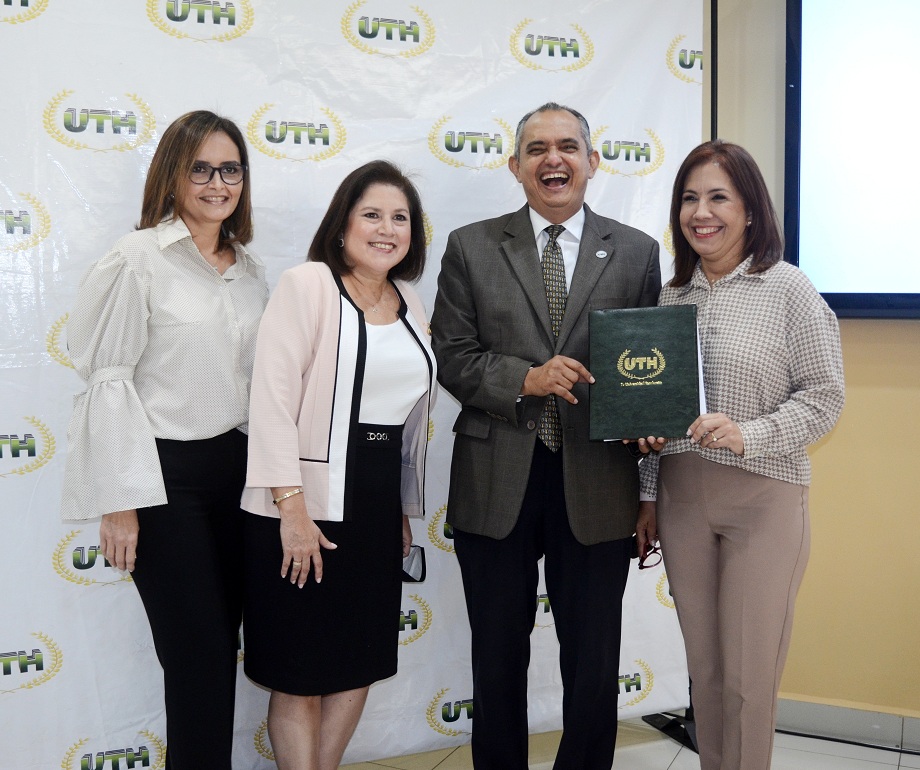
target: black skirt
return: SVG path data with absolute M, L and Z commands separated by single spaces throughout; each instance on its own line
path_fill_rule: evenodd
M 321 695 L 359 688 L 394 675 L 397 669 L 399 607 L 401 598 L 402 530 L 400 491 L 402 426 L 358 426 L 351 433 L 353 438 L 346 484 L 351 501 L 349 520 L 341 522 L 317 521 L 322 532 L 339 548 L 322 551 L 323 581 L 317 585 L 312 572 L 302 590 L 280 575 L 282 552 L 278 519 L 248 513 L 245 527 L 244 670 L 248 677 L 264 687 L 295 695 Z M 387 434 L 388 440 L 367 440 L 368 434 Z

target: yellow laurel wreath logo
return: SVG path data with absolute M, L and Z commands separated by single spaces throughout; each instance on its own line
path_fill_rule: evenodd
M 138 735 L 143 736 L 149 743 L 153 744 L 157 758 L 150 770 L 162 770 L 165 766 L 166 744 L 153 733 L 145 730 L 138 733 Z M 89 742 L 90 738 L 85 738 L 78 741 L 71 746 L 66 753 L 60 765 L 61 770 L 72 770 L 75 761 L 81 748 Z
M 654 152 L 652 164 L 632 173 L 628 173 L 618 169 L 605 161 L 601 160 L 598 167 L 603 171 L 610 174 L 615 175 L 619 174 L 627 177 L 639 177 L 649 175 L 658 170 L 663 164 L 665 157 L 665 148 L 663 143 L 655 132 L 650 129 L 644 129 L 651 139 L 654 147 Z M 596 145 L 603 134 L 610 126 L 602 125 L 592 132 L 591 137 L 592 145 Z
M 42 14 L 46 10 L 50 0 L 36 0 L 35 4 L 27 10 L 11 16 L 0 18 L 0 22 L 12 24 L 24 23 L 33 19 Z
M 443 695 L 447 693 L 450 688 L 441 688 L 436 694 L 429 704 L 426 710 L 426 721 L 431 728 L 442 735 L 453 737 L 463 734 L 463 731 L 444 727 L 438 719 L 436 715 L 439 702 Z
M 252 145 L 261 152 L 270 157 L 298 162 L 309 161 L 322 161 L 332 157 L 340 152 L 345 146 L 347 139 L 347 131 L 345 125 L 341 120 L 331 109 L 321 108 L 321 112 L 331 121 L 335 130 L 335 140 L 327 149 L 315 154 L 300 158 L 279 152 L 271 148 L 260 133 L 262 119 L 275 104 L 271 103 L 263 103 L 252 115 L 247 124 L 247 137 Z
M 625 368 L 625 362 L 632 349 L 626 349 L 619 357 L 617 363 L 617 370 L 623 377 L 633 380 L 646 380 L 659 376 L 666 366 L 666 359 L 659 349 L 653 347 L 651 350 L 655 355 L 657 359 L 657 367 L 648 374 L 641 376 L 633 374 Z
M 447 553 L 455 553 L 454 547 L 448 543 L 439 533 L 442 529 L 442 522 L 446 514 L 447 508 L 446 503 L 437 510 L 428 525 L 427 530 L 429 538 L 433 545 L 439 549 Z
M 134 582 L 130 574 L 121 576 L 114 580 L 102 581 L 81 576 L 68 566 L 66 557 L 70 543 L 83 531 L 78 529 L 72 531 L 63 537 L 55 549 L 52 556 L 52 565 L 56 573 L 62 578 L 75 584 L 84 586 L 97 585 L 114 585 L 124 582 Z
M 151 770 L 161 770 L 165 767 L 166 755 L 166 745 L 161 739 L 151 732 L 146 730 L 139 733 L 139 734 L 145 737 L 149 742 L 153 744 L 157 752 L 157 759 Z
M 167 23 L 159 13 L 158 8 L 161 0 L 147 0 L 146 7 L 146 13 L 150 22 L 162 32 L 177 39 L 190 39 L 196 42 L 226 42 L 243 36 L 250 30 L 254 22 L 254 13 L 251 0 L 237 0 L 244 15 L 243 21 L 232 30 L 210 38 L 197 38 Z
M 68 147 L 79 150 L 86 149 L 91 149 L 97 152 L 121 152 L 136 149 L 147 143 L 153 136 L 156 126 L 156 122 L 154 114 L 150 107 L 137 95 L 129 92 L 124 94 L 130 99 L 141 114 L 141 130 L 133 140 L 129 139 L 107 148 L 93 148 L 86 143 L 77 141 L 64 135 L 57 124 L 58 111 L 64 100 L 73 94 L 75 90 L 65 89 L 54 96 L 43 111 L 43 126 L 48 134 L 55 140 Z
M 656 586 L 656 597 L 662 605 L 669 609 L 675 609 L 675 604 L 669 592 L 666 588 L 668 585 L 668 581 L 666 572 L 658 579 Z
M 562 68 L 562 71 L 572 72 L 586 67 L 594 59 L 595 48 L 593 42 L 584 28 L 577 24 L 571 24 L 572 28 L 582 36 L 585 50 L 584 56 L 580 57 L 579 61 Z
M 425 243 L 426 247 L 430 247 L 434 236 L 434 228 L 432 223 L 427 214 L 423 212 L 423 226 L 425 237 Z
M 52 433 L 43 422 L 34 417 L 29 416 L 24 419 L 37 430 L 42 439 L 42 451 L 37 457 L 25 464 L 11 470 L 5 473 L 0 473 L 0 477 L 10 476 L 16 474 L 21 476 L 38 469 L 43 466 L 53 457 L 56 447 L 56 441 Z
M 433 156 L 442 162 L 455 168 L 492 169 L 503 167 L 507 164 L 507 159 L 514 151 L 514 133 L 510 125 L 504 120 L 497 118 L 492 119 L 502 130 L 502 137 L 508 149 L 506 154 L 505 151 L 494 160 L 478 165 L 464 163 L 447 155 L 441 145 L 441 130 L 453 116 L 445 115 L 434 124 L 428 135 L 428 147 Z
M 433 420 L 429 419 L 428 423 L 427 438 L 429 442 L 433 439 L 435 431 L 435 425 Z
M 18 194 L 32 206 L 31 216 L 34 221 L 32 234 L 27 238 L 11 245 L 0 249 L 0 253 L 11 253 L 27 251 L 41 243 L 51 233 L 51 220 L 47 209 L 37 197 L 28 193 L 20 193 Z
M 78 753 L 82 746 L 89 742 L 90 738 L 85 738 L 78 741 L 71 746 L 66 753 L 60 765 L 61 770 L 72 770 L 74 761 L 78 755 Z
M 179 39 L 183 39 L 190 38 L 190 35 L 171 26 L 159 15 L 158 8 L 160 0 L 147 0 L 146 7 L 146 13 L 148 18 L 158 29 L 166 34 Z
M 681 41 L 686 38 L 686 35 L 678 35 L 672 41 L 667 49 L 666 58 L 667 66 L 672 75 L 685 82 L 692 84 L 701 85 L 702 81 L 690 77 L 681 72 L 675 63 L 675 56 L 678 47 Z
M 641 692 L 629 701 L 618 706 L 618 709 L 628 708 L 638 704 L 650 694 L 654 686 L 654 674 L 650 666 L 643 659 L 636 659 L 634 662 L 641 668 L 644 675 Z
M 74 366 L 71 360 L 63 351 L 61 347 L 61 335 L 67 324 L 69 317 L 69 313 L 65 313 L 62 317 L 56 320 L 51 326 L 46 336 L 46 351 L 55 362 L 63 366 L 73 369 Z
M 430 605 L 417 594 L 410 594 L 408 597 L 417 602 L 424 614 L 424 619 L 421 627 L 415 630 L 406 638 L 399 641 L 399 645 L 407 646 L 417 640 L 429 630 L 432 624 L 432 614 Z
M 0 694 L 8 694 L 16 692 L 23 689 L 33 689 L 46 683 L 56 675 L 61 670 L 63 659 L 63 655 L 58 645 L 47 635 L 41 632 L 30 634 L 34 637 L 38 639 L 47 647 L 51 654 L 52 661 L 50 666 L 44 669 L 40 675 L 11 689 L 4 690 L 0 690 Z
M 675 248 L 672 228 L 669 223 L 664 232 L 663 239 L 663 244 L 665 248 L 672 257 L 675 256 Z
M 354 47 L 363 53 L 390 57 L 411 58 L 421 55 L 429 50 L 433 46 L 436 36 L 436 31 L 431 17 L 421 8 L 415 5 L 409 6 L 421 19 L 425 26 L 425 34 L 420 44 L 412 49 L 391 52 L 378 49 L 360 40 L 354 31 L 354 18 L 358 10 L 367 3 L 367 0 L 357 0 L 348 6 L 340 22 L 340 27 L 343 37 Z
M 254 12 L 251 0 L 239 0 L 241 9 L 244 14 L 243 20 L 238 24 L 234 30 L 216 36 L 210 39 L 215 42 L 227 42 L 243 36 L 251 29 L 254 23 Z
M 541 70 L 555 72 L 572 72 L 586 67 L 594 59 L 595 47 L 590 37 L 582 26 L 578 24 L 569 25 L 581 36 L 584 49 L 584 56 L 580 56 L 578 60 L 569 65 L 556 69 L 544 67 L 525 57 L 521 49 L 520 42 L 521 34 L 528 25 L 535 20 L 531 18 L 524 18 L 513 30 L 510 36 L 510 50 L 515 59 L 521 64 L 529 69 L 537 71 Z
M 275 762 L 275 757 L 273 752 L 269 747 L 266 741 L 267 735 L 267 719 L 263 719 L 260 723 L 253 737 L 254 746 L 258 754 L 270 761 Z

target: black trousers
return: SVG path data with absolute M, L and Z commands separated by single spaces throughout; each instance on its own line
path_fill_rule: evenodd
M 149 621 L 158 658 L 163 668 L 167 731 L 166 770 L 231 770 L 231 762 L 238 641 L 242 610 L 242 533 L 243 513 L 238 505 L 245 480 L 247 436 L 235 430 L 217 437 L 199 441 L 156 440 L 169 504 L 138 510 L 140 527 L 134 578 Z
M 454 529 L 454 543 L 462 575 L 472 635 L 473 705 L 472 755 L 476 770 L 527 770 L 527 674 L 530 658 L 530 635 L 535 623 L 539 558 L 545 555 L 544 574 L 559 644 L 563 688 L 563 733 L 554 768 L 558 770 L 610 770 L 616 737 L 622 599 L 628 575 L 630 542 L 626 539 L 586 546 L 575 540 L 568 523 L 564 498 L 562 457 L 537 441 L 528 485 L 518 521 L 512 533 L 502 541 Z

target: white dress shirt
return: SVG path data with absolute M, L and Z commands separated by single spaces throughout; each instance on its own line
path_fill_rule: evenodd
M 236 428 L 246 431 L 256 332 L 268 295 L 262 263 L 239 244 L 235 246 L 236 262 L 222 275 L 201 256 L 184 222 L 180 219 L 126 235 L 84 275 L 68 324 L 68 348 L 77 373 L 86 381 L 86 390 L 76 397 L 68 434 L 68 453 L 62 501 L 62 519 L 89 519 L 111 512 L 163 504 L 167 501 L 154 438 L 192 440 L 211 438 Z
M 571 283 L 577 260 L 585 219 L 584 207 L 580 207 L 576 213 L 568 220 L 560 224 L 566 229 L 556 239 L 562 250 L 564 263 L 567 292 L 571 290 Z M 543 251 L 549 239 L 549 234 L 544 230 L 553 223 L 545 219 L 532 208 L 529 208 L 530 218 L 534 230 L 537 247 L 541 262 Z

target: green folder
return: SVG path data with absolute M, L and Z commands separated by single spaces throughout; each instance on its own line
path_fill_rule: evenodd
M 671 438 L 684 436 L 688 427 L 705 409 L 701 391 L 701 369 L 698 348 L 696 304 L 674 306 L 596 310 L 589 313 L 590 345 L 590 370 L 597 381 L 589 387 L 590 413 L 590 440 L 631 439 L 650 436 Z

